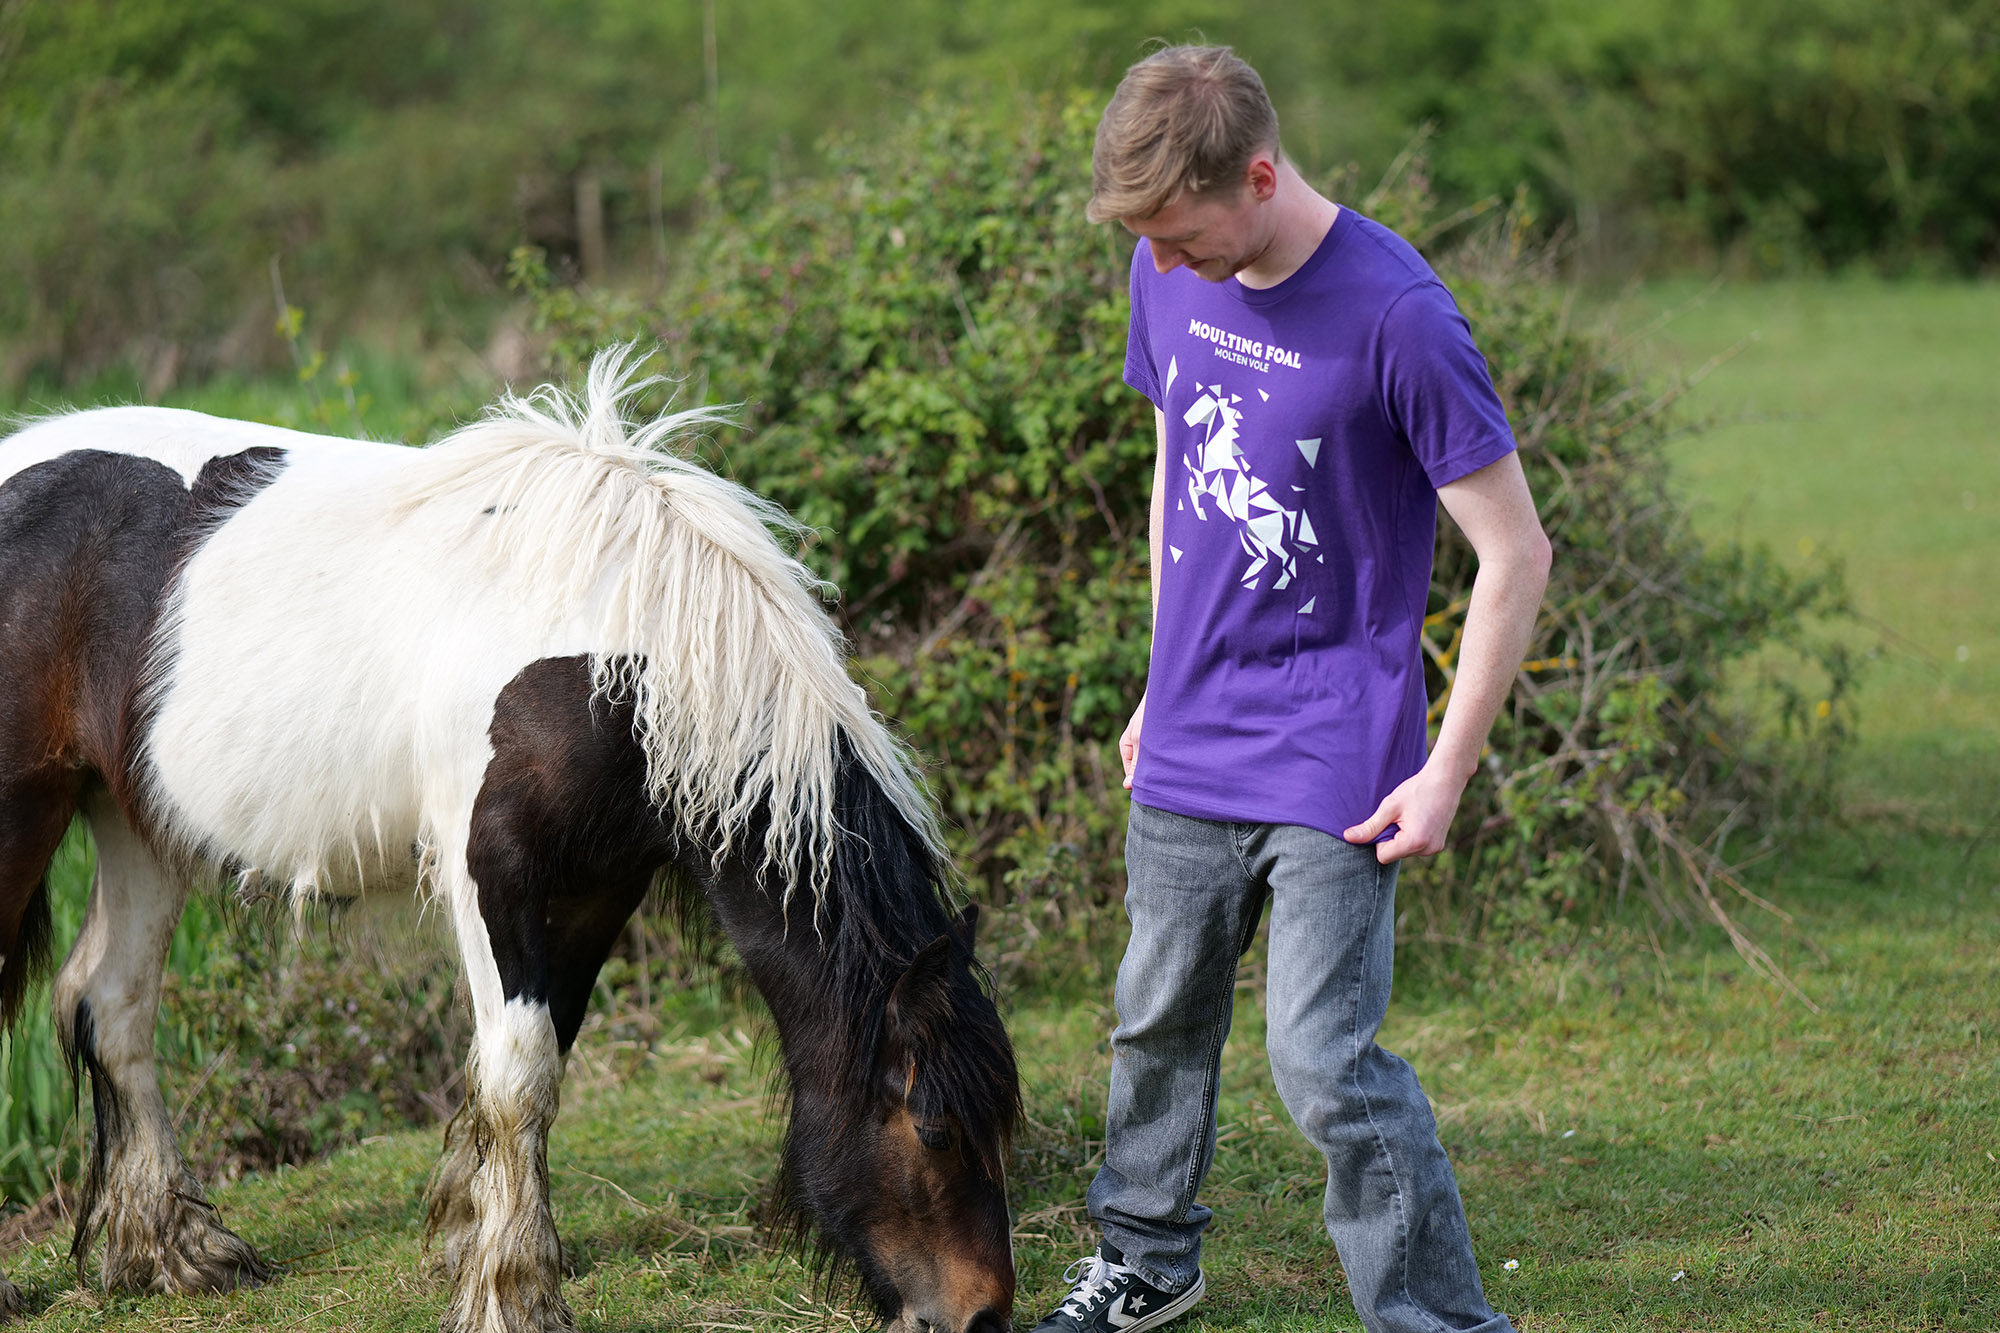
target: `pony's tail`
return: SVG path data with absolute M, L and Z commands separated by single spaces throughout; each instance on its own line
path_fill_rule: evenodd
M 5 958 L 0 960 L 0 1029 L 11 1028 L 31 987 L 47 975 L 51 961 L 53 924 L 46 870 L 35 884 L 12 939 L 6 942 Z

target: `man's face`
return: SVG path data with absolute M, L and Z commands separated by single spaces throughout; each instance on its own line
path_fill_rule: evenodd
M 1123 219 L 1127 231 L 1150 240 L 1152 259 L 1162 275 L 1182 265 L 1208 282 L 1222 282 L 1250 264 L 1265 246 L 1253 237 L 1256 207 L 1247 190 L 1239 190 L 1218 195 L 1180 196 L 1148 218 Z
M 1256 261 L 1270 247 L 1272 222 L 1262 204 L 1268 200 L 1268 191 L 1259 191 L 1252 182 L 1227 191 L 1198 195 L 1182 194 L 1150 217 L 1121 219 L 1128 232 L 1149 239 L 1156 269 L 1163 275 L 1182 265 L 1206 281 L 1221 283 Z

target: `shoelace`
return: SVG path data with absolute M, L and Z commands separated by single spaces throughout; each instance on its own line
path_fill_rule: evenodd
M 1058 1310 L 1080 1320 L 1085 1317 L 1090 1308 L 1102 1300 L 1116 1280 L 1130 1271 L 1123 1266 L 1110 1263 L 1096 1253 L 1075 1261 L 1064 1271 L 1064 1280 L 1076 1285 Z

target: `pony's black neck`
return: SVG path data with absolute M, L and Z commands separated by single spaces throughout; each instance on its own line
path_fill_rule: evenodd
M 703 875 L 710 904 L 770 1006 L 786 1043 L 828 1033 L 878 1011 L 887 993 L 920 950 L 953 927 L 941 863 L 875 777 L 842 740 L 836 787 L 838 840 L 824 883 L 799 882 L 760 862 L 764 830 L 753 826 L 721 864 Z

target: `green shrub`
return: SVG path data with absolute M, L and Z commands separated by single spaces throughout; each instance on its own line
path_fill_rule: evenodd
M 805 558 L 843 589 L 838 610 L 880 704 L 930 757 L 963 865 L 980 897 L 1012 906 L 1013 950 L 1048 932 L 1084 932 L 1119 887 L 1123 794 L 1113 745 L 1143 687 L 1150 625 L 1145 528 L 1153 449 L 1150 405 L 1121 383 L 1128 239 L 1084 221 L 1093 98 L 999 120 L 931 103 L 880 142 L 836 144 L 827 180 L 720 203 L 693 240 L 687 280 L 656 303 L 598 298 L 553 286 L 532 253 L 516 259 L 568 366 L 612 338 L 654 336 L 703 400 L 745 402 L 746 432 L 715 445 L 716 462 L 818 529 Z M 1773 642 L 1804 643 L 1803 617 L 1840 607 L 1835 577 L 1793 578 L 1762 557 L 1698 546 L 1664 484 L 1659 448 L 1674 420 L 1581 329 L 1523 239 L 1532 223 L 1518 210 L 1438 257 L 1489 355 L 1558 556 L 1545 614 L 1484 772 L 1466 793 L 1450 853 L 1410 873 L 1408 933 L 1457 940 L 1595 910 L 1634 884 L 1676 915 L 1716 914 L 1718 828 L 1772 830 L 1812 787 L 1810 776 L 1755 757 L 1753 721 L 1725 715 L 1720 684 L 1731 663 Z M 1473 566 L 1469 549 L 1443 522 L 1428 628 L 1434 695 L 1444 689 Z M 1418 169 L 1361 201 L 1364 210 L 1418 238 L 1440 230 Z M 1839 743 L 1844 664 L 1810 643 L 1833 672 L 1823 708 L 1788 715 L 1823 752 Z

